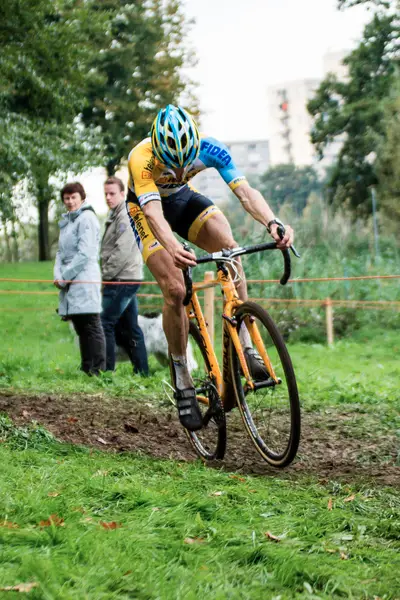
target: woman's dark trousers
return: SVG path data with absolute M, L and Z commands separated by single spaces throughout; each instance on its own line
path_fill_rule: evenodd
M 79 339 L 81 358 L 81 370 L 91 375 L 98 375 L 100 371 L 104 371 L 106 367 L 106 346 L 104 333 L 99 314 L 79 314 L 70 316 Z

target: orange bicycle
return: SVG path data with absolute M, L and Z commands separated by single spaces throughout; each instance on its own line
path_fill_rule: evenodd
M 276 249 L 276 242 L 266 243 L 208 254 L 197 259 L 198 264 L 215 262 L 217 267 L 217 280 L 223 294 L 223 312 L 222 374 L 209 335 L 197 293 L 205 284 L 192 284 L 192 268 L 183 271 L 187 293 L 184 301 L 189 319 L 189 338 L 192 344 L 195 359 L 192 374 L 198 401 L 203 418 L 203 428 L 195 432 L 184 430 L 197 454 L 204 460 L 222 459 L 225 454 L 227 435 L 225 414 L 237 405 L 245 427 L 258 452 L 267 462 L 275 467 L 284 467 L 293 460 L 297 452 L 300 436 L 300 405 L 295 375 L 290 357 L 282 336 L 267 311 L 255 302 L 240 300 L 235 287 L 235 283 L 238 272 L 236 257 L 262 251 Z M 262 362 L 267 376 L 260 381 L 252 379 L 239 336 L 240 327 L 247 327 L 254 348 L 258 354 L 258 360 Z M 288 250 L 283 250 L 285 272 L 280 281 L 284 286 L 290 277 L 290 255 Z M 174 389 L 173 367 L 170 360 L 172 385 Z M 293 248 L 294 255 L 299 256 Z M 233 279 L 230 270 L 235 274 Z

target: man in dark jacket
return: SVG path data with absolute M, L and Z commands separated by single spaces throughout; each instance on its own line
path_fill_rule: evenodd
M 136 294 L 143 276 L 143 265 L 142 258 L 131 229 L 125 203 L 124 183 L 117 177 L 109 177 L 104 183 L 105 200 L 110 210 L 107 218 L 105 231 L 101 245 L 101 258 L 102 278 L 105 283 L 103 287 L 102 311 L 101 318 L 106 340 L 106 370 L 114 371 L 115 367 L 116 330 L 118 326 L 119 339 L 131 360 L 135 373 L 148 374 L 148 363 L 143 334 L 138 324 L 138 308 Z M 126 282 L 138 281 L 133 285 Z M 107 282 L 118 282 L 112 285 Z

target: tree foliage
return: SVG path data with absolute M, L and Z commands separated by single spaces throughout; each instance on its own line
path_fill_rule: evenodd
M 358 5 L 366 5 L 367 8 L 376 7 L 386 9 L 390 9 L 390 0 L 338 0 L 338 8 L 341 10 L 352 7 Z M 391 0 L 392 2 L 397 0 Z
M 190 95 L 191 83 L 184 77 L 182 68 L 192 63 L 192 58 L 184 43 L 188 26 L 178 0 L 106 0 L 97 6 L 97 11 L 109 17 L 109 36 L 101 50 L 95 57 L 91 66 L 96 75 L 90 83 L 88 91 L 88 105 L 83 111 L 84 122 L 93 124 L 101 128 L 106 150 L 105 165 L 109 174 L 113 174 L 134 144 L 147 135 L 157 110 L 168 103 L 177 102 L 184 90 Z
M 53 1 L 47 0 L 8 0 L 0 5 L 0 46 L 2 58 L 0 65 L 1 82 L 0 101 L 5 109 L 17 114 L 42 119 L 64 122 L 74 117 L 82 99 L 82 90 L 86 76 L 86 62 L 88 55 L 88 45 L 85 37 L 94 24 L 88 6 L 78 0 Z
M 28 179 L 31 192 L 36 199 L 39 212 L 39 239 L 40 259 L 49 259 L 48 226 L 48 209 L 52 196 L 51 177 L 61 172 L 79 172 L 90 166 L 105 164 L 112 173 L 134 143 L 146 134 L 156 109 L 163 104 L 176 100 L 182 92 L 190 87 L 180 69 L 189 63 L 189 55 L 182 43 L 187 26 L 177 0 L 104 0 L 100 3 L 95 0 L 8 0 L 0 5 L 0 219 L 16 218 L 11 196 L 14 185 L 22 179 Z
M 396 229 L 400 220 L 400 79 L 398 79 L 393 91 L 392 95 L 384 104 L 383 134 L 380 138 L 377 145 L 377 153 L 376 170 L 379 182 L 378 193 L 378 200 L 380 208 L 392 222 L 397 224 Z
M 343 140 L 336 164 L 332 170 L 329 183 L 330 197 L 340 203 L 347 202 L 360 214 L 368 212 L 370 207 L 368 186 L 377 184 L 376 172 L 367 157 L 375 150 L 377 134 L 383 135 L 383 100 L 388 97 L 395 78 L 396 68 L 396 54 L 398 50 L 398 25 L 393 14 L 376 14 L 365 28 L 361 43 L 344 61 L 348 68 L 348 76 L 346 80 L 339 81 L 335 75 L 331 74 L 322 82 L 314 97 L 308 104 L 308 109 L 314 120 L 311 138 L 321 159 L 328 145 L 339 138 Z
M 317 173 L 312 166 L 298 167 L 292 164 L 282 164 L 271 168 L 260 178 L 259 189 L 272 205 L 276 209 L 285 204 L 290 204 L 297 214 L 301 214 L 306 205 L 308 197 L 311 193 L 320 191 L 322 186 Z
M 70 169 L 74 162 L 86 167 L 89 156 L 85 144 L 80 145 L 75 155 L 71 155 L 69 147 L 80 139 L 81 133 L 76 123 L 76 116 L 85 100 L 84 92 L 88 76 L 86 66 L 91 53 L 87 40 L 88 32 L 95 36 L 100 26 L 100 19 L 93 19 L 89 4 L 78 0 L 11 0 L 0 5 L 0 50 L 2 58 L 0 62 L 0 131 L 2 142 L 0 161 L 1 204 L 3 220 L 7 220 L 8 213 L 15 214 L 12 208 L 12 188 L 20 179 L 27 178 L 38 205 L 39 215 L 40 259 L 49 259 L 48 234 L 48 207 L 51 200 L 49 181 L 50 176 L 65 168 Z

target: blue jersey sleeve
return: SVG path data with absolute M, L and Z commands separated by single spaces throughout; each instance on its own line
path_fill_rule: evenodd
M 226 145 L 211 137 L 201 139 L 201 143 L 199 157 L 200 161 L 208 168 L 212 167 L 216 169 L 224 180 L 229 186 L 233 190 L 244 182 L 246 182 L 246 178 L 235 165 L 228 149 Z

